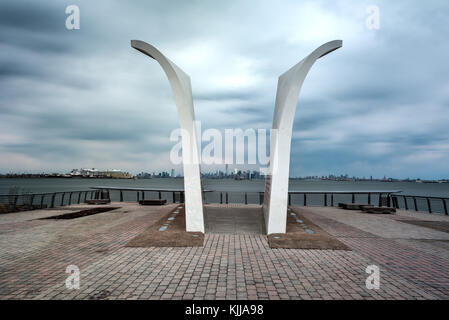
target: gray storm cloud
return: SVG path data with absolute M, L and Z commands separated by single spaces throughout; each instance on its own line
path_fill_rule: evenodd
M 172 94 L 165 76 L 159 66 L 129 47 L 130 39 L 141 39 L 157 46 L 191 76 L 196 116 L 204 128 L 267 128 L 271 126 L 278 77 L 319 45 L 333 39 L 344 39 L 344 48 L 319 61 L 313 68 L 303 86 L 295 119 L 291 161 L 293 175 L 338 174 L 433 178 L 448 178 L 449 168 L 446 164 L 449 154 L 449 88 L 447 55 L 449 48 L 447 41 L 449 9 L 447 3 L 414 1 L 400 2 L 378 1 L 381 22 L 379 30 L 368 30 L 365 25 L 367 1 L 341 1 L 331 4 L 326 1 L 228 1 L 224 2 L 142 1 L 127 2 L 119 1 L 4 1 L 0 5 L 0 172 L 21 171 L 63 171 L 79 167 L 121 168 L 133 172 L 170 169 L 169 152 L 174 143 L 169 140 L 171 131 L 179 126 Z M 65 7 L 72 4 L 80 6 L 81 29 L 68 31 L 65 27 Z

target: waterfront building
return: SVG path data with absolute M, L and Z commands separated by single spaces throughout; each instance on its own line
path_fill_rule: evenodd
M 73 169 L 68 175 L 69 177 L 92 178 L 104 178 L 127 179 L 131 179 L 132 175 L 119 169 L 113 169 L 102 171 L 99 170 L 94 168 L 90 169 L 83 168 L 81 169 Z

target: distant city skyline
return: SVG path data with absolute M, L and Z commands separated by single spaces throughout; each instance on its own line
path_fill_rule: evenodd
M 20 172 L 0 173 L 0 178 L 9 177 L 54 177 L 92 177 L 99 178 L 103 177 L 108 178 L 114 177 L 119 178 L 154 178 L 158 177 L 163 178 L 183 178 L 182 170 L 177 172 L 173 168 L 160 171 L 156 170 L 145 171 L 141 171 L 135 174 L 131 174 L 119 169 L 112 170 L 91 168 L 92 169 L 73 169 L 69 172 L 42 172 L 32 173 Z M 378 177 L 374 176 L 355 176 L 347 174 L 334 174 L 330 173 L 325 175 L 316 175 L 290 176 L 290 179 L 319 180 L 346 181 L 432 181 L 449 182 L 449 178 L 428 179 L 417 177 L 410 177 L 402 178 L 386 176 L 386 175 Z M 255 170 L 247 170 L 234 168 L 228 172 L 222 170 L 208 171 L 209 172 L 201 171 L 202 178 L 220 179 L 239 178 L 251 180 L 252 179 L 265 179 L 265 174 Z M 87 172 L 80 175 L 80 170 Z M 92 175 L 91 172 L 95 172 L 99 174 Z

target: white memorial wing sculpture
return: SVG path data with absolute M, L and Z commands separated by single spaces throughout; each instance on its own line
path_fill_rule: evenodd
M 342 40 L 335 40 L 324 44 L 318 48 L 294 66 L 279 77 L 276 98 L 272 129 L 273 129 L 270 141 L 270 165 L 268 171 L 265 189 L 264 207 L 263 208 L 267 231 L 267 234 L 286 232 L 289 173 L 291 143 L 293 123 L 298 99 L 302 85 L 309 71 L 316 60 L 337 49 L 342 47 Z
M 181 128 L 182 132 L 182 153 L 184 176 L 185 207 L 186 225 L 186 231 L 191 232 L 204 232 L 204 223 L 203 208 L 198 145 L 191 85 L 189 76 L 153 46 L 145 42 L 137 40 L 131 40 L 131 46 L 135 49 L 156 60 L 160 65 L 164 71 L 170 83 L 174 96 Z

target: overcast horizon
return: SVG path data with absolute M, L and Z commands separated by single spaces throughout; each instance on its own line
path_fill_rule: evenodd
M 433 179 L 449 179 L 449 92 L 448 33 L 449 3 L 441 1 L 340 1 L 333 3 L 322 1 L 193 1 L 137 1 L 130 3 L 115 1 L 19 1 L 4 0 L 0 4 L 0 172 L 67 172 L 75 168 L 121 169 L 133 173 L 175 169 L 179 174 L 181 167 L 170 164 L 170 151 L 175 143 L 170 140 L 170 133 L 179 126 L 175 103 L 167 78 L 158 63 L 130 47 L 130 40 L 139 39 L 154 45 L 191 77 L 196 120 L 201 121 L 202 129 L 214 128 L 222 131 L 227 128 L 271 129 L 278 77 L 323 43 L 337 39 L 343 40 L 343 47 L 317 61 L 306 78 L 298 102 L 293 131 L 290 176 L 337 175 Z M 80 30 L 67 30 L 65 8 L 76 4 L 80 10 Z M 379 30 L 366 27 L 368 5 L 378 5 L 380 16 Z M 202 166 L 202 173 L 218 169 L 224 171 L 224 165 Z M 229 165 L 230 168 L 257 169 L 255 165 L 239 166 Z

